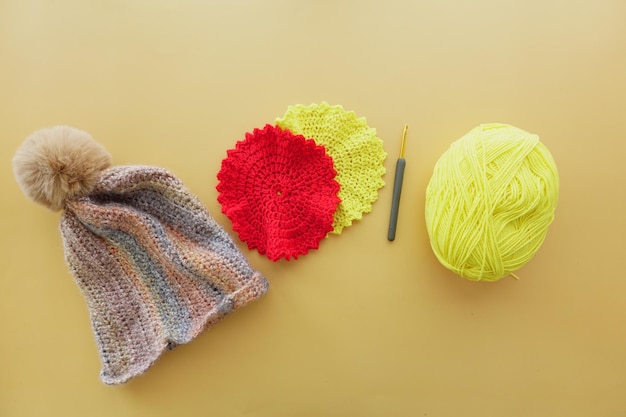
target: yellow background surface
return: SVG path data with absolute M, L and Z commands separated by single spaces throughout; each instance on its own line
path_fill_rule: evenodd
M 0 0 L 0 183 L 3 193 L 0 215 L 0 416 L 427 416 L 431 417 L 626 416 L 626 281 L 623 270 L 626 229 L 626 2 L 545 0 L 419 1 L 312 1 L 66 0 L 56 1 Z M 268 276 L 272 289 L 263 299 L 235 313 L 191 343 L 166 353 L 146 374 L 122 386 L 107 387 L 97 379 L 100 367 L 86 306 L 65 265 L 58 225 L 58 215 L 25 199 L 13 178 L 10 160 L 22 139 L 36 129 L 64 123 L 88 131 L 111 152 L 115 164 L 150 164 L 170 169 L 196 194 L 231 235 L 233 230 L 216 199 L 216 175 L 227 150 L 248 132 L 283 115 L 288 105 L 317 103 L 324 100 L 365 116 L 385 143 L 387 182 L 370 214 L 298 261 L 272 263 L 234 237 L 254 267 Z M 443 269 L 430 249 L 424 222 L 424 193 L 435 162 L 454 140 L 484 121 L 508 123 L 538 134 L 554 156 L 561 174 L 561 193 L 555 221 L 538 255 L 518 273 L 520 281 L 508 278 L 495 283 L 471 283 Z M 403 124 L 408 122 L 407 166 L 396 242 L 386 240 L 394 169 Z

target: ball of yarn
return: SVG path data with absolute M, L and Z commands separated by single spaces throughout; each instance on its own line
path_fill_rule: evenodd
M 545 239 L 549 226 L 553 220 L 558 198 L 559 180 L 557 168 L 549 151 L 539 140 L 538 136 L 512 126 L 503 124 L 484 124 L 475 128 L 454 143 L 440 158 L 435 167 L 426 192 L 425 219 L 432 249 L 439 260 L 446 268 L 470 280 L 495 281 L 514 272 L 528 262 L 535 254 Z
M 17 150 L 13 160 L 13 168 L 16 179 L 22 190 L 29 198 L 54 210 L 60 210 L 64 208 L 66 198 L 76 197 L 89 193 L 95 184 L 100 173 L 111 165 L 111 158 L 109 153 L 86 132 L 68 126 L 56 126 L 37 131 L 30 135 Z

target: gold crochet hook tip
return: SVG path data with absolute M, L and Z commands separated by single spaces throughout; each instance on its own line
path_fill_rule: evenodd
M 402 138 L 400 153 L 400 158 L 403 158 L 404 156 L 404 152 L 406 140 L 406 137 L 408 128 L 408 124 L 405 124 L 404 127 L 403 131 Z

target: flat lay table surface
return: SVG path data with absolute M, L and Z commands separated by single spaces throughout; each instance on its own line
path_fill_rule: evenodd
M 615 0 L 343 1 L 59 0 L 1 0 L 0 5 L 0 177 L 3 195 L 0 211 L 0 416 L 268 416 L 376 416 L 483 417 L 626 416 L 626 281 L 621 270 L 626 234 L 626 122 L 626 2 Z M 268 293 L 185 345 L 168 352 L 146 373 L 120 386 L 105 386 L 98 378 L 100 366 L 86 305 L 66 265 L 58 226 L 59 214 L 29 201 L 17 187 L 10 160 L 23 139 L 37 129 L 62 124 L 86 130 L 112 154 L 114 165 L 137 164 L 167 168 L 197 195 L 271 287 Z M 241 242 L 217 200 L 217 174 L 228 151 L 249 132 L 275 122 L 292 104 L 339 103 L 375 128 L 386 152 L 384 183 L 370 213 L 297 260 L 274 262 Z M 554 157 L 560 174 L 560 196 L 553 224 L 536 256 L 513 276 L 494 282 L 471 282 L 445 269 L 432 252 L 424 220 L 425 191 L 435 163 L 450 144 L 480 123 L 508 123 L 538 135 Z M 406 164 L 395 241 L 387 240 L 395 167 L 405 123 L 408 127 L 404 152 Z

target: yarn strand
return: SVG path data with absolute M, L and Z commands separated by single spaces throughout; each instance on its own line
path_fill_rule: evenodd
M 470 280 L 494 281 L 509 275 L 519 279 L 513 272 L 520 268 L 531 259 L 544 241 L 549 225 L 553 222 L 558 196 L 558 171 L 550 153 L 537 136 L 512 126 L 501 124 L 484 124 L 477 127 L 452 144 L 437 163 L 427 188 L 425 216 L 432 249 L 439 260 L 445 267 Z

